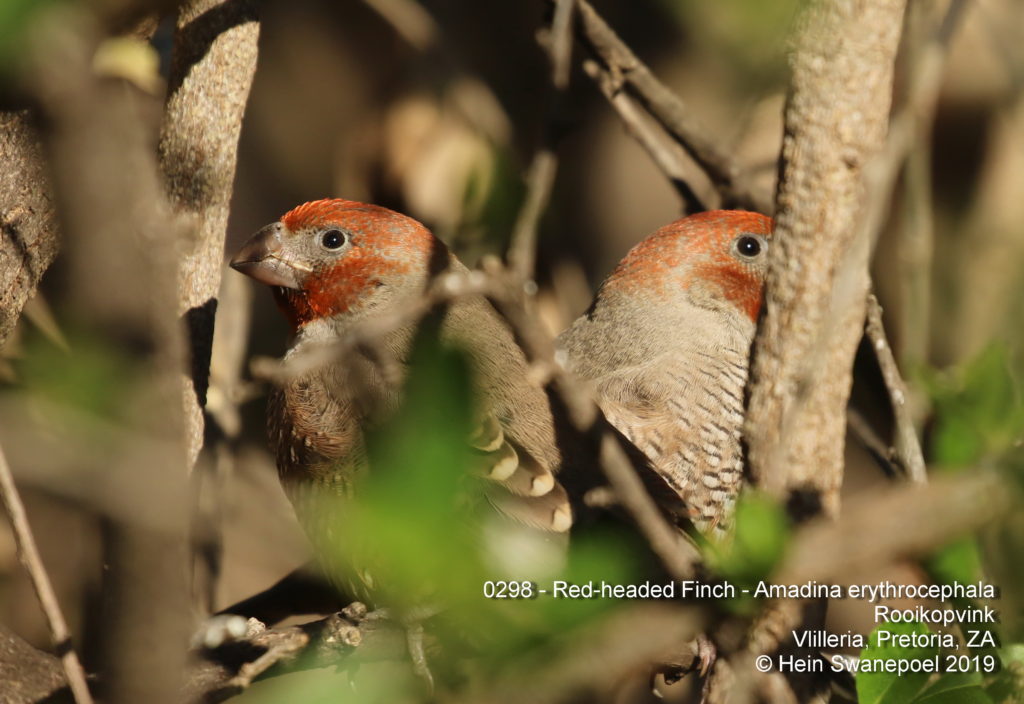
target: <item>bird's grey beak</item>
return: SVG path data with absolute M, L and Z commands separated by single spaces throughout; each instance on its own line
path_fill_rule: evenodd
M 283 256 L 283 225 L 277 222 L 260 229 L 243 245 L 230 262 L 232 268 L 266 285 L 297 289 L 301 288 L 300 276 L 303 272 Z

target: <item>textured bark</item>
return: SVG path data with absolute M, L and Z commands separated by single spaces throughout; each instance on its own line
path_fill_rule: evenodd
M 0 347 L 4 344 L 13 329 L 26 302 L 33 295 L 42 276 L 57 254 L 59 247 L 53 203 L 43 164 L 40 145 L 27 112 L 0 113 L 0 241 Z
M 863 170 L 884 144 L 891 101 L 893 68 L 905 4 L 905 0 L 843 0 L 813 3 L 804 16 L 792 62 L 792 88 L 786 111 L 782 177 L 777 200 L 776 230 L 770 260 L 765 313 L 756 343 L 746 432 L 752 469 L 759 484 L 780 495 L 797 488 L 817 492 L 826 514 L 838 511 L 838 491 L 842 480 L 846 408 L 851 382 L 853 357 L 863 329 L 868 278 L 868 242 L 855 237 L 865 194 Z
M 204 438 L 202 408 L 206 403 L 217 294 L 220 283 L 226 227 L 236 165 L 237 149 L 243 114 L 255 70 L 259 29 L 254 2 L 247 0 L 195 0 L 182 6 L 178 19 L 168 97 L 159 148 L 160 162 L 172 208 L 192 221 L 196 238 L 188 243 L 178 272 L 179 314 L 183 315 L 190 335 L 191 387 L 184 390 L 189 466 L 194 464 Z
M 30 704 L 43 701 L 55 703 L 73 701 L 70 693 L 67 689 L 64 674 L 59 660 L 54 656 L 37 649 L 0 624 L 0 700 L 6 704 Z

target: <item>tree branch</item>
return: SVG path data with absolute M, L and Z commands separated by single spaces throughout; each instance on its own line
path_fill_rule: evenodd
M 509 266 L 516 272 L 524 283 L 532 279 L 535 262 L 539 222 L 549 202 L 557 169 L 556 147 L 558 142 L 565 94 L 568 88 L 571 64 L 572 36 L 571 29 L 574 0 L 555 0 L 555 9 L 550 28 L 544 41 L 551 65 L 551 84 L 548 101 L 548 114 L 543 145 L 534 156 L 527 179 L 527 192 L 513 229 L 508 255 Z
M 0 113 L 0 192 L 0 303 L 0 348 L 11 333 L 26 302 L 34 293 L 43 274 L 58 253 L 59 245 L 56 216 L 39 140 L 27 111 Z
M 189 618 L 185 582 L 184 438 L 178 377 L 185 355 L 175 311 L 174 272 L 178 260 L 174 246 L 182 233 L 164 198 L 152 147 L 155 124 L 140 117 L 157 114 L 155 100 L 121 79 L 96 75 L 92 61 L 102 37 L 97 17 L 88 6 L 75 5 L 40 14 L 26 41 L 26 80 L 46 125 L 44 137 L 57 208 L 67 243 L 66 269 L 71 314 L 111 348 L 131 357 L 117 390 L 120 406 L 116 424 L 130 443 L 103 447 L 109 465 L 132 466 L 132 481 L 111 488 L 123 498 L 136 486 L 145 487 L 128 498 L 136 504 L 160 503 L 160 511 L 173 517 L 162 531 L 138 522 L 104 521 L 105 563 L 101 620 L 108 702 L 171 702 L 182 673 Z
M 194 238 L 187 242 L 178 273 L 178 309 L 188 326 L 192 392 L 184 395 L 189 467 L 193 466 L 202 444 L 203 428 L 202 407 L 206 404 L 216 302 L 223 262 L 226 227 L 234 180 L 238 141 L 245 107 L 255 69 L 259 28 L 255 4 L 249 0 L 192 0 L 181 5 L 177 23 L 169 89 L 159 143 L 159 162 L 173 211 L 190 219 L 195 228 Z
M 618 114 L 630 135 L 642 146 L 669 181 L 683 201 L 685 211 L 691 213 L 707 210 L 708 196 L 700 197 L 689 184 L 689 175 L 677 144 L 667 144 L 661 132 L 644 118 L 637 100 L 617 85 L 611 73 L 602 69 L 596 61 L 588 60 L 583 63 L 584 71 L 598 86 Z
M 926 467 L 921 447 L 908 404 L 908 395 L 907 388 L 901 376 L 893 353 L 887 338 L 882 320 L 882 309 L 873 293 L 868 295 L 867 318 L 865 332 L 877 357 L 893 411 L 895 428 L 895 440 L 894 457 L 907 477 L 913 482 L 922 483 L 927 481 Z
M 819 492 L 826 514 L 836 513 L 843 468 L 845 412 L 851 384 L 853 355 L 863 332 L 868 281 L 869 242 L 860 234 L 866 194 L 864 167 L 883 149 L 891 98 L 893 65 L 904 7 L 904 0 L 873 0 L 857 5 L 816 2 L 806 11 L 793 60 L 793 86 L 786 112 L 786 130 L 775 232 L 769 255 L 765 311 L 754 347 L 746 434 L 752 471 L 758 483 L 780 496 L 799 486 Z
M 649 112 L 705 171 L 721 194 L 724 207 L 738 207 L 751 209 L 770 214 L 772 205 L 767 195 L 756 192 L 749 183 L 746 175 L 727 153 L 719 148 L 717 144 L 698 123 L 681 99 L 665 86 L 615 33 L 586 0 L 577 0 L 583 37 L 594 54 L 604 65 L 614 81 L 629 87 Z

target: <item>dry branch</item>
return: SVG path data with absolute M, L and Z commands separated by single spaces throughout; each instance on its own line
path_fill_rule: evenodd
M 707 193 L 699 197 L 689 182 L 691 176 L 682 157 L 678 150 L 682 149 L 676 143 L 668 143 L 661 132 L 644 118 L 641 107 L 632 95 L 620 89 L 609 72 L 603 70 L 597 62 L 588 59 L 583 65 L 585 73 L 593 79 L 616 111 L 630 134 L 642 146 L 672 185 L 683 201 L 685 211 L 690 213 L 708 210 L 706 203 L 711 202 Z
M 229 641 L 214 649 L 199 651 L 189 673 L 184 693 L 186 701 L 210 704 L 227 700 L 247 689 L 255 680 L 287 673 L 295 669 L 306 669 L 339 665 L 357 653 L 362 661 L 385 660 L 400 661 L 408 658 L 403 627 L 387 618 L 384 612 L 368 612 L 361 603 L 354 602 L 341 611 L 321 619 L 294 626 L 267 629 L 256 619 L 249 619 L 248 632 L 244 637 Z
M 554 14 L 545 44 L 551 65 L 551 82 L 548 101 L 548 114 L 544 143 L 534 156 L 527 179 L 527 190 L 523 205 L 519 212 L 514 226 L 508 253 L 509 264 L 518 274 L 524 283 L 532 278 L 535 264 L 539 223 L 550 199 L 557 170 L 557 158 L 556 151 L 564 95 L 568 87 L 571 65 L 573 0 L 556 0 Z
M 63 670 L 77 704 L 89 704 L 93 701 L 87 685 L 85 673 L 71 640 L 70 632 L 35 542 L 27 516 L 4 453 L 0 446 L 0 498 L 11 522 L 17 546 L 18 556 L 29 575 L 47 621 L 55 650 L 60 653 Z
M 881 307 L 873 294 L 869 294 L 867 308 L 867 321 L 865 330 L 879 363 L 885 385 L 888 392 L 894 417 L 895 431 L 895 444 L 893 456 L 907 477 L 912 481 L 920 483 L 927 481 L 926 467 L 922 451 L 908 403 L 908 391 L 900 373 L 883 325 Z
M 706 172 L 721 194 L 724 207 L 736 207 L 752 209 L 764 213 L 771 213 L 771 203 L 767 195 L 755 191 L 749 183 L 748 177 L 697 121 L 681 99 L 665 86 L 615 33 L 586 0 L 577 0 L 582 34 L 588 46 L 604 66 L 617 90 L 628 87 L 649 112 Z
M 826 516 L 836 516 L 843 474 L 846 410 L 851 386 L 853 359 L 864 328 L 870 242 L 863 234 L 867 166 L 884 147 L 891 100 L 894 63 L 905 6 L 905 0 L 870 0 L 861 3 L 814 1 L 804 11 L 791 61 L 793 75 L 786 108 L 781 173 L 775 213 L 776 225 L 769 257 L 764 310 L 752 354 L 750 394 L 745 430 L 751 472 L 757 484 L 783 499 L 794 489 L 816 493 Z M 774 649 L 798 624 L 820 623 L 820 615 L 805 614 L 800 604 L 789 600 L 767 610 L 753 628 L 746 648 L 729 657 L 729 669 L 737 675 L 737 702 L 751 697 L 752 656 Z M 806 675 L 793 687 L 814 690 L 822 685 Z

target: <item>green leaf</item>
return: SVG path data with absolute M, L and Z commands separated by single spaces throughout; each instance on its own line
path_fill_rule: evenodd
M 710 558 L 717 572 L 731 581 L 747 585 L 755 583 L 769 574 L 782 557 L 789 539 L 790 531 L 788 520 L 782 507 L 767 495 L 747 490 L 740 496 L 735 513 L 735 533 L 731 542 L 724 545 L 710 544 Z
M 912 701 L 924 687 L 930 677 L 929 673 L 923 672 L 899 674 L 895 672 L 870 672 L 861 670 L 856 674 L 856 686 L 859 704 L 905 704 Z M 872 631 L 869 642 L 860 655 L 862 667 L 865 660 L 918 660 L 936 656 L 938 649 L 933 646 L 906 646 L 892 642 L 893 637 L 917 634 L 927 635 L 931 632 L 924 624 L 913 622 L 909 623 L 888 623 L 880 625 Z M 887 639 L 884 634 L 891 634 Z
M 926 566 L 934 581 L 948 584 L 959 583 L 964 584 L 976 582 L 981 578 L 982 571 L 981 558 L 976 540 L 970 536 L 953 542 L 936 552 L 928 561 Z
M 34 25 L 56 5 L 59 0 L 0 0 L 0 77 L 7 78 L 19 70 L 26 47 L 26 40 Z
M 986 687 L 986 692 L 993 701 L 1000 702 L 1020 702 L 1024 693 L 1024 643 L 1012 643 L 1001 648 L 998 652 L 1002 665 L 1001 669 Z
M 983 679 L 979 673 L 946 673 L 928 687 L 917 697 L 913 700 L 914 704 L 993 704 L 991 699 L 982 687 Z
M 932 441 L 932 454 L 939 465 L 956 468 L 974 464 L 987 457 L 998 456 L 1010 451 L 1024 436 L 1024 405 L 1018 379 L 1014 376 L 1011 356 L 1005 345 L 993 343 L 967 364 L 944 372 L 922 374 L 922 382 L 933 397 L 936 418 Z
M 71 329 L 67 336 L 68 350 L 62 349 L 40 335 L 33 335 L 27 340 L 23 359 L 18 365 L 21 380 L 26 388 L 51 402 L 109 420 L 122 420 L 136 409 L 130 399 L 144 372 L 144 366 L 138 357 L 133 357 L 129 350 L 94 335 Z

